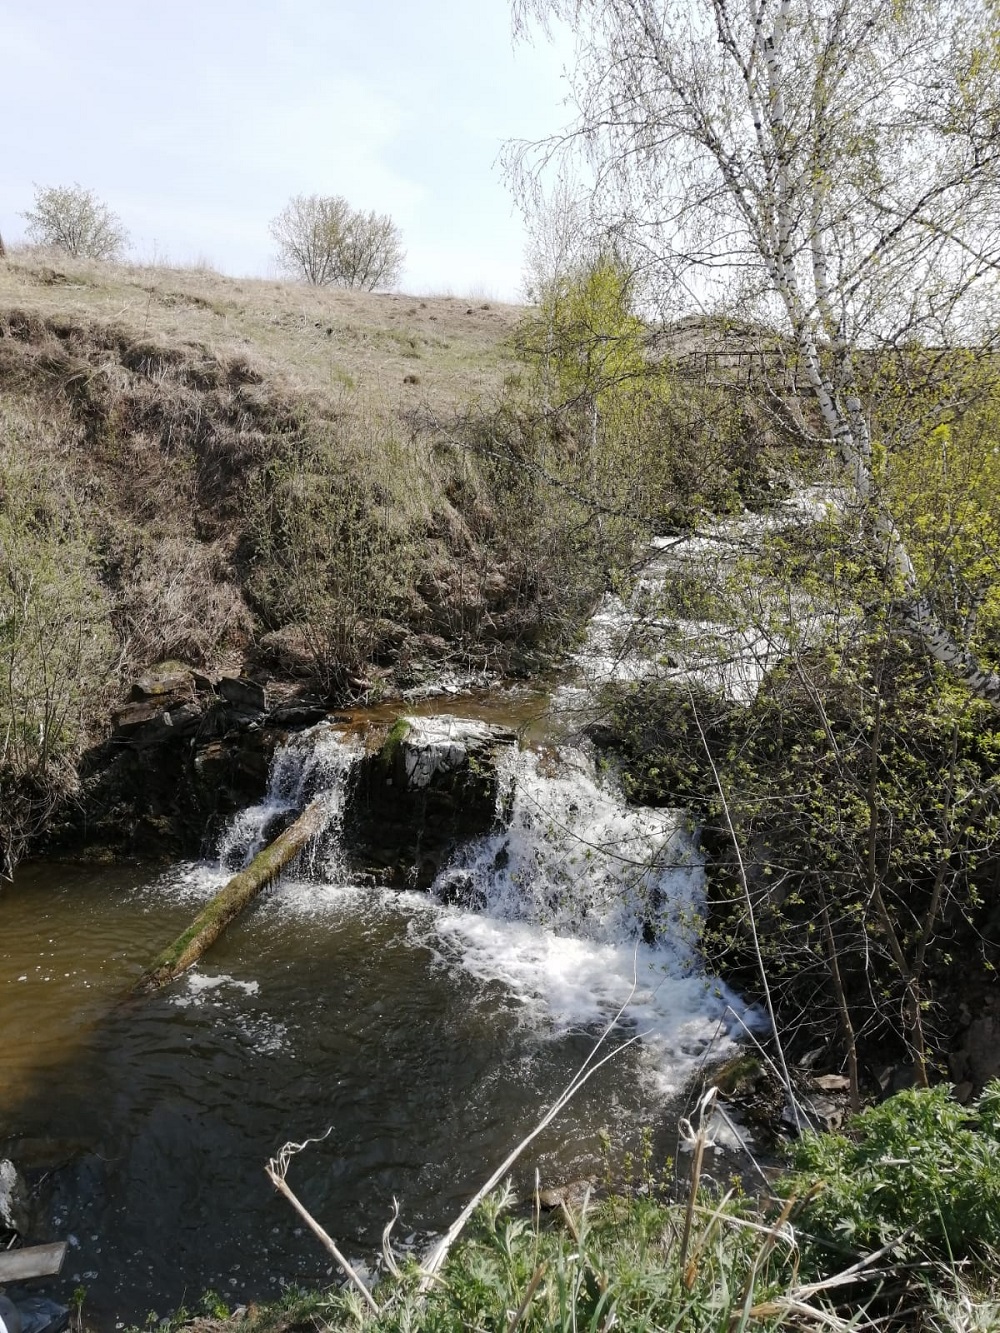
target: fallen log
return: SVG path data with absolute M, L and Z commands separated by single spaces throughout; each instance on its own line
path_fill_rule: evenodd
M 30 1278 L 57 1275 L 62 1267 L 67 1248 L 67 1242 L 57 1242 L 0 1253 L 0 1283 L 18 1283 Z
M 150 993 L 169 983 L 199 960 L 221 935 L 227 927 L 325 825 L 327 816 L 326 799 L 321 797 L 310 803 L 297 819 L 254 858 L 247 867 L 236 874 L 214 896 L 184 933 L 160 954 L 134 985 L 131 994 L 137 995 Z

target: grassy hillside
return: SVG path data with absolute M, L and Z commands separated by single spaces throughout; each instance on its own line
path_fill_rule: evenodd
M 565 327 L 517 307 L 455 297 L 415 298 L 222 277 L 213 272 L 114 266 L 25 250 L 0 265 L 0 729 L 0 791 L 7 813 L 27 801 L 21 826 L 44 825 L 51 799 L 70 789 L 81 748 L 105 734 L 111 708 L 140 669 L 165 659 L 279 680 L 335 703 L 384 695 L 440 677 L 483 679 L 538 670 L 571 644 L 600 592 L 626 577 L 638 540 L 705 507 L 723 507 L 768 490 L 767 439 L 746 398 L 677 377 L 666 360 L 648 359 L 646 331 L 636 317 L 616 310 L 623 294 L 584 290 Z
M 513 366 L 507 341 L 523 311 L 519 307 L 449 296 L 418 298 L 250 279 L 230 279 L 210 271 L 111 265 L 40 252 L 23 252 L 0 267 L 0 304 L 5 309 L 24 308 L 44 320 L 116 326 L 136 341 L 148 341 L 162 347 L 197 350 L 224 358 L 252 355 L 260 373 L 294 393 L 315 394 L 331 402 L 346 389 L 388 396 L 401 413 L 425 399 L 436 411 L 466 403 L 470 397 L 497 389 Z
M 52 801 L 72 786 L 75 757 L 106 730 L 110 710 L 140 668 L 167 659 L 276 677 L 335 702 L 412 685 L 446 668 L 463 674 L 522 670 L 564 643 L 595 593 L 598 564 L 571 534 L 581 523 L 571 504 L 552 506 L 513 455 L 481 447 L 498 419 L 517 434 L 516 415 L 504 407 L 505 384 L 520 375 L 509 341 L 520 311 L 451 297 L 418 299 L 223 278 L 213 273 L 109 266 L 25 253 L 0 266 L 0 730 L 0 782 L 6 819 L 15 808 L 25 836 L 45 822 Z

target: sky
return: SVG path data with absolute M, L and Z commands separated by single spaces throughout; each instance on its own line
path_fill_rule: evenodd
M 543 137 L 567 120 L 562 72 L 570 51 L 569 39 L 512 43 L 509 0 L 60 0 L 0 0 L 0 114 L 7 129 L 0 167 L 0 233 L 9 244 L 22 238 L 35 187 L 80 184 L 92 190 L 120 217 L 132 239 L 132 257 L 143 262 L 200 263 L 237 275 L 273 276 L 276 272 L 269 222 L 296 193 L 342 195 L 355 207 L 390 214 L 401 229 L 407 255 L 402 290 L 517 299 L 522 289 L 525 232 L 497 157 L 506 140 Z

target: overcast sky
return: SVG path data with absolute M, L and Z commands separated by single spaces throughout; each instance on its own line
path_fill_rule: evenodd
M 229 274 L 274 274 L 269 222 L 296 193 L 342 194 L 356 207 L 390 213 L 402 229 L 407 255 L 403 289 L 516 298 L 520 288 L 524 241 L 521 221 L 496 160 L 506 138 L 540 137 L 566 120 L 560 74 L 568 53 L 542 41 L 512 46 L 508 0 L 83 0 L 0 0 L 0 40 L 3 44 L 0 110 L 6 130 L 0 168 L 0 234 L 14 242 L 24 233 L 20 212 L 31 206 L 34 185 L 80 184 L 94 190 L 120 216 L 132 238 L 135 258 L 185 263 L 204 259 Z

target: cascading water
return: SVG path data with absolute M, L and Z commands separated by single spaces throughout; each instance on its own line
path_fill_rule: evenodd
M 328 724 L 321 723 L 294 736 L 276 751 L 270 767 L 268 788 L 262 801 L 241 811 L 233 817 L 220 838 L 217 850 L 219 865 L 226 870 L 237 870 L 246 866 L 274 837 L 289 817 L 302 810 L 311 798 L 321 793 L 326 796 L 329 807 L 329 825 L 335 830 L 341 814 L 345 782 L 357 755 L 357 746 Z
M 600 782 L 583 751 L 565 749 L 540 752 L 510 750 L 502 759 L 497 831 L 458 849 L 426 895 L 393 895 L 411 914 L 410 935 L 426 944 L 446 966 L 506 989 L 510 1001 L 522 1007 L 524 1018 L 551 1035 L 599 1027 L 625 1006 L 622 1026 L 642 1034 L 647 1071 L 664 1091 L 675 1091 L 710 1047 L 722 1056 L 743 1024 L 755 1020 L 719 982 L 703 974 L 697 942 L 704 910 L 704 868 L 694 831 L 685 812 L 628 806 L 612 781 Z M 319 853 L 314 853 L 300 880 L 284 887 L 280 902 L 285 913 L 332 911 L 331 890 L 351 888 L 343 869 L 340 822 L 350 771 L 364 750 L 328 726 L 296 738 L 275 756 L 267 799 L 238 818 L 223 844 L 227 849 L 242 847 L 247 860 L 278 816 L 299 807 L 320 790 L 329 792 L 330 816 Z
M 676 1090 L 711 1044 L 721 1056 L 742 1024 L 755 1019 L 719 982 L 704 975 L 697 950 L 704 905 L 704 869 L 695 834 L 684 811 L 629 807 L 612 784 L 600 784 L 582 753 L 555 754 L 511 753 L 507 766 L 507 824 L 488 837 L 460 850 L 433 887 L 440 899 L 465 903 L 468 910 L 444 910 L 436 924 L 436 934 L 450 945 L 450 956 L 478 977 L 502 982 L 556 1032 L 604 1025 L 625 1005 L 622 1025 L 642 1034 L 648 1072 L 664 1091 Z

